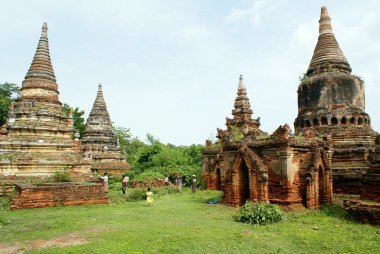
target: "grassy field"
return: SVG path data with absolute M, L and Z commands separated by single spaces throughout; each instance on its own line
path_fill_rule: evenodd
M 126 202 L 119 192 L 111 190 L 110 195 L 111 205 L 102 205 L 67 207 L 57 207 L 41 209 L 30 209 L 14 211 L 0 211 L 0 253 L 50 253 L 380 253 L 380 227 L 358 224 L 346 218 L 345 212 L 337 206 L 325 207 L 316 211 L 302 210 L 295 212 L 287 212 L 285 221 L 270 226 L 256 226 L 235 222 L 231 217 L 239 211 L 235 208 L 221 205 L 206 205 L 206 200 L 219 194 L 215 191 L 199 191 L 193 195 L 187 190 L 182 194 L 163 195 L 155 198 L 154 207 L 147 207 L 144 201 Z

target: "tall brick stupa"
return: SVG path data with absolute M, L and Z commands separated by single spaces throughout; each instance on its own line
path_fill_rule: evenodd
M 313 133 L 318 136 L 324 136 L 332 139 L 333 143 L 332 167 L 334 178 L 334 192 L 360 193 L 362 176 L 370 165 L 369 160 L 369 153 L 373 150 L 376 133 L 372 130 L 370 117 L 365 111 L 365 102 L 364 81 L 359 77 L 351 74 L 351 68 L 338 43 L 332 30 L 331 21 L 327 8 L 322 6 L 319 24 L 319 35 L 311 61 L 303 79 L 298 88 L 298 115 L 294 123 L 296 135 Z
M 79 141 L 74 141 L 73 136 L 74 130 L 72 124 L 72 120 L 65 116 L 59 97 L 58 86 L 51 62 L 49 50 L 49 44 L 47 34 L 48 28 L 45 22 L 42 27 L 41 36 L 31 65 L 22 84 L 21 92 L 20 96 L 11 107 L 8 120 L 0 135 L 0 175 L 11 178 L 35 176 L 39 177 L 49 176 L 58 171 L 66 170 L 73 175 L 90 175 L 90 164 L 84 160 L 81 151 Z

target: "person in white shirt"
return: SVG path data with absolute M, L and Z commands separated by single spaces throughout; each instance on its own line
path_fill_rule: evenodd
M 105 172 L 103 176 L 101 176 L 102 181 L 103 179 L 104 185 L 104 189 L 107 194 L 108 192 L 108 176 L 106 172 Z

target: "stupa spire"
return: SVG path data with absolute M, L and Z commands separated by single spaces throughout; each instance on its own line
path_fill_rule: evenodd
M 333 33 L 331 24 L 331 20 L 326 6 L 321 6 L 321 13 L 319 23 L 319 35 L 317 43 L 309 67 L 307 71 L 307 75 L 310 76 L 326 72 L 331 72 L 336 71 L 340 72 L 351 73 L 351 68 L 348 62 L 338 44 Z
M 42 27 L 41 36 L 31 65 L 24 79 L 36 78 L 41 79 L 47 79 L 56 82 L 55 76 L 51 62 L 49 50 L 49 44 L 47 34 L 48 27 L 46 21 Z
M 250 119 L 253 112 L 252 111 L 250 105 L 249 99 L 247 96 L 246 88 L 245 87 L 243 77 L 244 76 L 240 75 L 239 79 L 237 96 L 235 100 L 234 106 L 234 110 L 232 110 L 232 113 L 234 117 L 234 119 Z

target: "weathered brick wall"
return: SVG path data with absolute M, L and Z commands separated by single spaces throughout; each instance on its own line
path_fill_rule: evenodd
M 64 206 L 90 204 L 108 204 L 108 197 L 104 190 L 104 187 L 102 183 L 97 183 L 91 182 L 89 183 L 56 183 L 36 185 L 30 184 L 16 184 L 16 191 L 17 193 L 12 200 L 11 209 L 36 208 L 66 205 Z
M 357 200 L 344 200 L 344 206 L 347 212 L 355 219 L 361 222 L 376 225 L 380 225 L 380 204 L 378 203 L 368 203 L 363 201 Z
M 14 184 L 9 182 L 10 181 L 0 181 L 0 196 L 5 196 L 12 193 L 14 191 L 15 187 L 15 185 Z
M 364 175 L 364 179 L 363 183 L 364 189 L 363 187 L 363 192 L 361 195 L 361 199 L 374 200 L 372 201 L 380 202 L 380 167 L 376 166 L 378 167 L 373 167 L 368 170 L 367 174 Z

